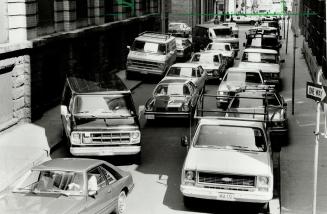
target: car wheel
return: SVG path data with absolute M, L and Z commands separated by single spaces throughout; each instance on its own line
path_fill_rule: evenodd
M 185 207 L 187 208 L 191 208 L 192 206 L 193 201 L 194 199 L 190 197 L 184 196 L 183 197 L 183 202 Z
M 261 205 L 259 209 L 259 213 L 266 214 L 270 213 L 269 212 L 269 203 L 265 203 Z
M 116 214 L 122 214 L 126 212 L 126 194 L 124 190 L 122 190 L 119 195 L 118 198 L 117 205 L 115 211 Z

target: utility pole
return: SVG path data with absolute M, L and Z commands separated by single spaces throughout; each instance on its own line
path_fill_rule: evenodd
M 294 33 L 293 48 L 293 62 L 292 77 L 292 115 L 294 115 L 294 99 L 295 83 L 295 62 L 296 46 L 296 41 L 297 33 L 295 29 Z
M 287 30 L 286 43 L 286 55 L 287 53 L 288 47 L 288 43 L 289 29 L 289 24 L 290 16 L 288 16 L 287 19 Z
M 161 29 L 162 33 L 166 33 L 166 17 L 165 4 L 165 0 L 161 0 Z

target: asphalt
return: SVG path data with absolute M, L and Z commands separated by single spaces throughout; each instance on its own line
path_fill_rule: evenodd
M 54 151 L 60 144 L 62 141 L 63 132 L 61 119 L 60 114 L 60 105 L 57 105 L 44 113 L 42 117 L 38 120 L 34 122 L 34 124 L 44 128 L 46 133 L 47 140 L 50 148 L 50 152 Z M 143 82 L 136 80 L 128 80 L 126 79 L 125 70 L 121 70 L 116 73 L 123 81 L 128 88 L 132 91 L 139 86 Z

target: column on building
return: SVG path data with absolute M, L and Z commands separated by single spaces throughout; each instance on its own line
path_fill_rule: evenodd
M 64 1 L 62 0 L 55 0 L 54 5 L 54 16 L 55 26 L 56 32 L 64 31 Z
M 76 7 L 75 0 L 63 0 L 63 5 L 64 23 L 64 30 L 66 31 L 70 31 L 76 29 L 76 13 L 75 11 Z
M 106 0 L 89 0 L 88 3 L 88 12 L 90 19 L 90 24 L 92 25 L 96 24 L 97 25 L 103 24 L 104 22 L 104 1 Z

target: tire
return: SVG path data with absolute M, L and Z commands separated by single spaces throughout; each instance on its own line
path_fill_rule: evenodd
M 185 207 L 188 208 L 192 208 L 192 204 L 194 199 L 190 197 L 184 196 L 183 197 L 183 202 Z
M 114 213 L 118 214 L 122 214 L 126 212 L 126 197 L 127 197 L 125 192 L 126 191 L 122 190 L 119 195 L 118 198 L 116 207 Z
M 270 212 L 269 209 L 269 203 L 265 203 L 261 205 L 260 204 L 259 212 L 263 214 L 268 214 Z

